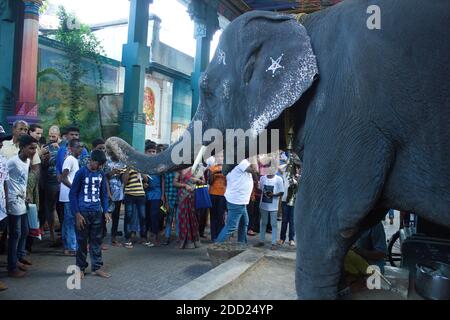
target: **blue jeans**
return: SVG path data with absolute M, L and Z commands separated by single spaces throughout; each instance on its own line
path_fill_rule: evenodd
M 289 226 L 289 241 L 294 240 L 295 236 L 294 214 L 294 206 L 289 206 L 285 203 L 287 202 L 282 202 L 282 223 L 280 237 L 281 240 L 284 241 L 286 240 L 286 235 L 288 224 Z
M 389 219 L 393 219 L 394 217 L 394 209 L 390 209 L 388 212 L 388 215 Z
M 7 259 L 8 267 L 8 271 L 13 271 L 17 268 L 17 264 L 18 260 L 22 259 L 26 254 L 25 246 L 29 230 L 27 213 L 22 215 L 8 215 L 8 226 L 9 230 L 8 249 L 8 255 Z
M 103 237 L 103 223 L 104 217 L 102 212 L 79 212 L 85 220 L 84 228 L 80 230 L 76 229 L 76 234 L 78 246 L 76 257 L 76 264 L 82 272 L 88 267 L 87 258 L 87 246 L 89 242 L 89 250 L 92 267 L 91 268 L 93 272 L 101 268 L 103 264 L 102 259 L 101 245 Z
M 178 210 L 177 206 L 173 207 L 170 207 L 169 211 L 168 211 L 166 219 L 165 236 L 168 239 L 170 239 L 172 223 L 175 218 L 176 222 L 176 237 L 178 237 Z
M 239 205 L 233 204 L 227 201 L 228 215 L 226 224 L 218 236 L 216 240 L 217 243 L 225 242 L 231 236 L 234 231 L 238 230 L 238 242 L 247 243 L 247 229 L 249 220 L 246 205 Z
M 135 196 L 125 195 L 125 239 L 129 240 L 133 231 L 136 235 L 140 232 L 141 228 L 141 223 L 144 222 L 144 228 L 145 226 L 145 208 L 146 200 L 144 196 Z
M 64 217 L 62 229 L 62 237 L 65 250 L 70 250 L 74 251 L 77 250 L 76 227 L 76 222 L 75 215 L 72 211 L 70 207 L 70 202 L 64 202 Z
M 141 237 L 146 237 L 146 233 L 149 229 L 150 230 L 152 234 L 156 235 L 159 233 L 160 225 L 160 207 L 161 201 L 162 200 L 159 199 L 155 200 L 147 200 L 146 203 L 145 226 L 145 230 L 142 230 L 142 226 L 141 229 Z
M 266 227 L 268 222 L 268 218 L 270 214 L 270 216 L 272 231 L 272 244 L 274 245 L 276 244 L 277 236 L 277 217 L 278 211 L 267 211 L 263 209 L 260 208 L 260 217 L 261 215 L 260 224 L 260 241 L 263 242 L 265 241 L 266 231 Z

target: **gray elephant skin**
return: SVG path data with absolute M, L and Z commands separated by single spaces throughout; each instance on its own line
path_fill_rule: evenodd
M 297 259 L 296 286 L 299 299 L 333 299 L 337 297 L 345 255 L 362 231 L 379 222 L 390 208 L 412 212 L 433 222 L 450 227 L 450 1 L 446 0 L 348 0 L 329 8 L 306 16 L 301 24 L 292 16 L 254 10 L 237 18 L 224 30 L 215 54 L 202 78 L 200 103 L 194 119 L 202 121 L 204 129 L 217 128 L 224 132 L 228 128 L 254 129 L 258 132 L 265 128 L 286 129 L 285 112 L 295 124 L 295 148 L 302 160 L 302 178 L 296 205 Z M 161 173 L 185 166 L 172 163 L 170 154 L 177 142 L 164 153 L 151 157 L 142 155 L 117 137 L 107 140 L 108 150 L 139 170 L 151 173 Z M 369 29 L 367 7 L 377 4 L 381 14 L 380 29 Z

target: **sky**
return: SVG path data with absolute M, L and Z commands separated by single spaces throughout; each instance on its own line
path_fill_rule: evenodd
M 165 43 L 191 56 L 195 56 L 195 39 L 193 38 L 194 28 L 194 24 L 191 20 L 187 12 L 187 8 L 175 0 L 154 0 L 150 7 L 150 12 L 159 16 L 162 20 L 160 32 L 160 40 Z M 62 5 L 69 11 L 75 13 L 82 23 L 91 24 L 129 18 L 130 0 L 49 0 L 50 4 Z M 217 32 L 211 45 L 211 52 L 213 53 L 217 45 L 220 32 Z

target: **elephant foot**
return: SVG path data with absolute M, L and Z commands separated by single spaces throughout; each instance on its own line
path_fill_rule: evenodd
M 333 300 L 338 299 L 338 285 L 340 277 L 340 272 L 335 274 L 329 275 L 316 275 L 312 276 L 301 271 L 297 271 L 296 284 L 297 293 L 298 299 L 303 300 Z

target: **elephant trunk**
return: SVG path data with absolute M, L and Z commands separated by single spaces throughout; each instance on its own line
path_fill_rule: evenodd
M 106 140 L 106 145 L 107 153 L 123 162 L 128 166 L 133 168 L 140 172 L 148 174 L 161 174 L 186 168 L 192 165 L 196 155 L 195 151 L 201 146 L 201 140 L 199 146 L 191 142 L 194 135 L 194 127 L 193 125 L 194 121 L 202 118 L 197 111 L 197 113 L 193 120 L 181 138 L 164 151 L 155 155 L 147 155 L 135 149 L 122 139 L 117 137 L 112 137 Z M 183 154 L 180 159 L 180 153 L 181 149 Z

